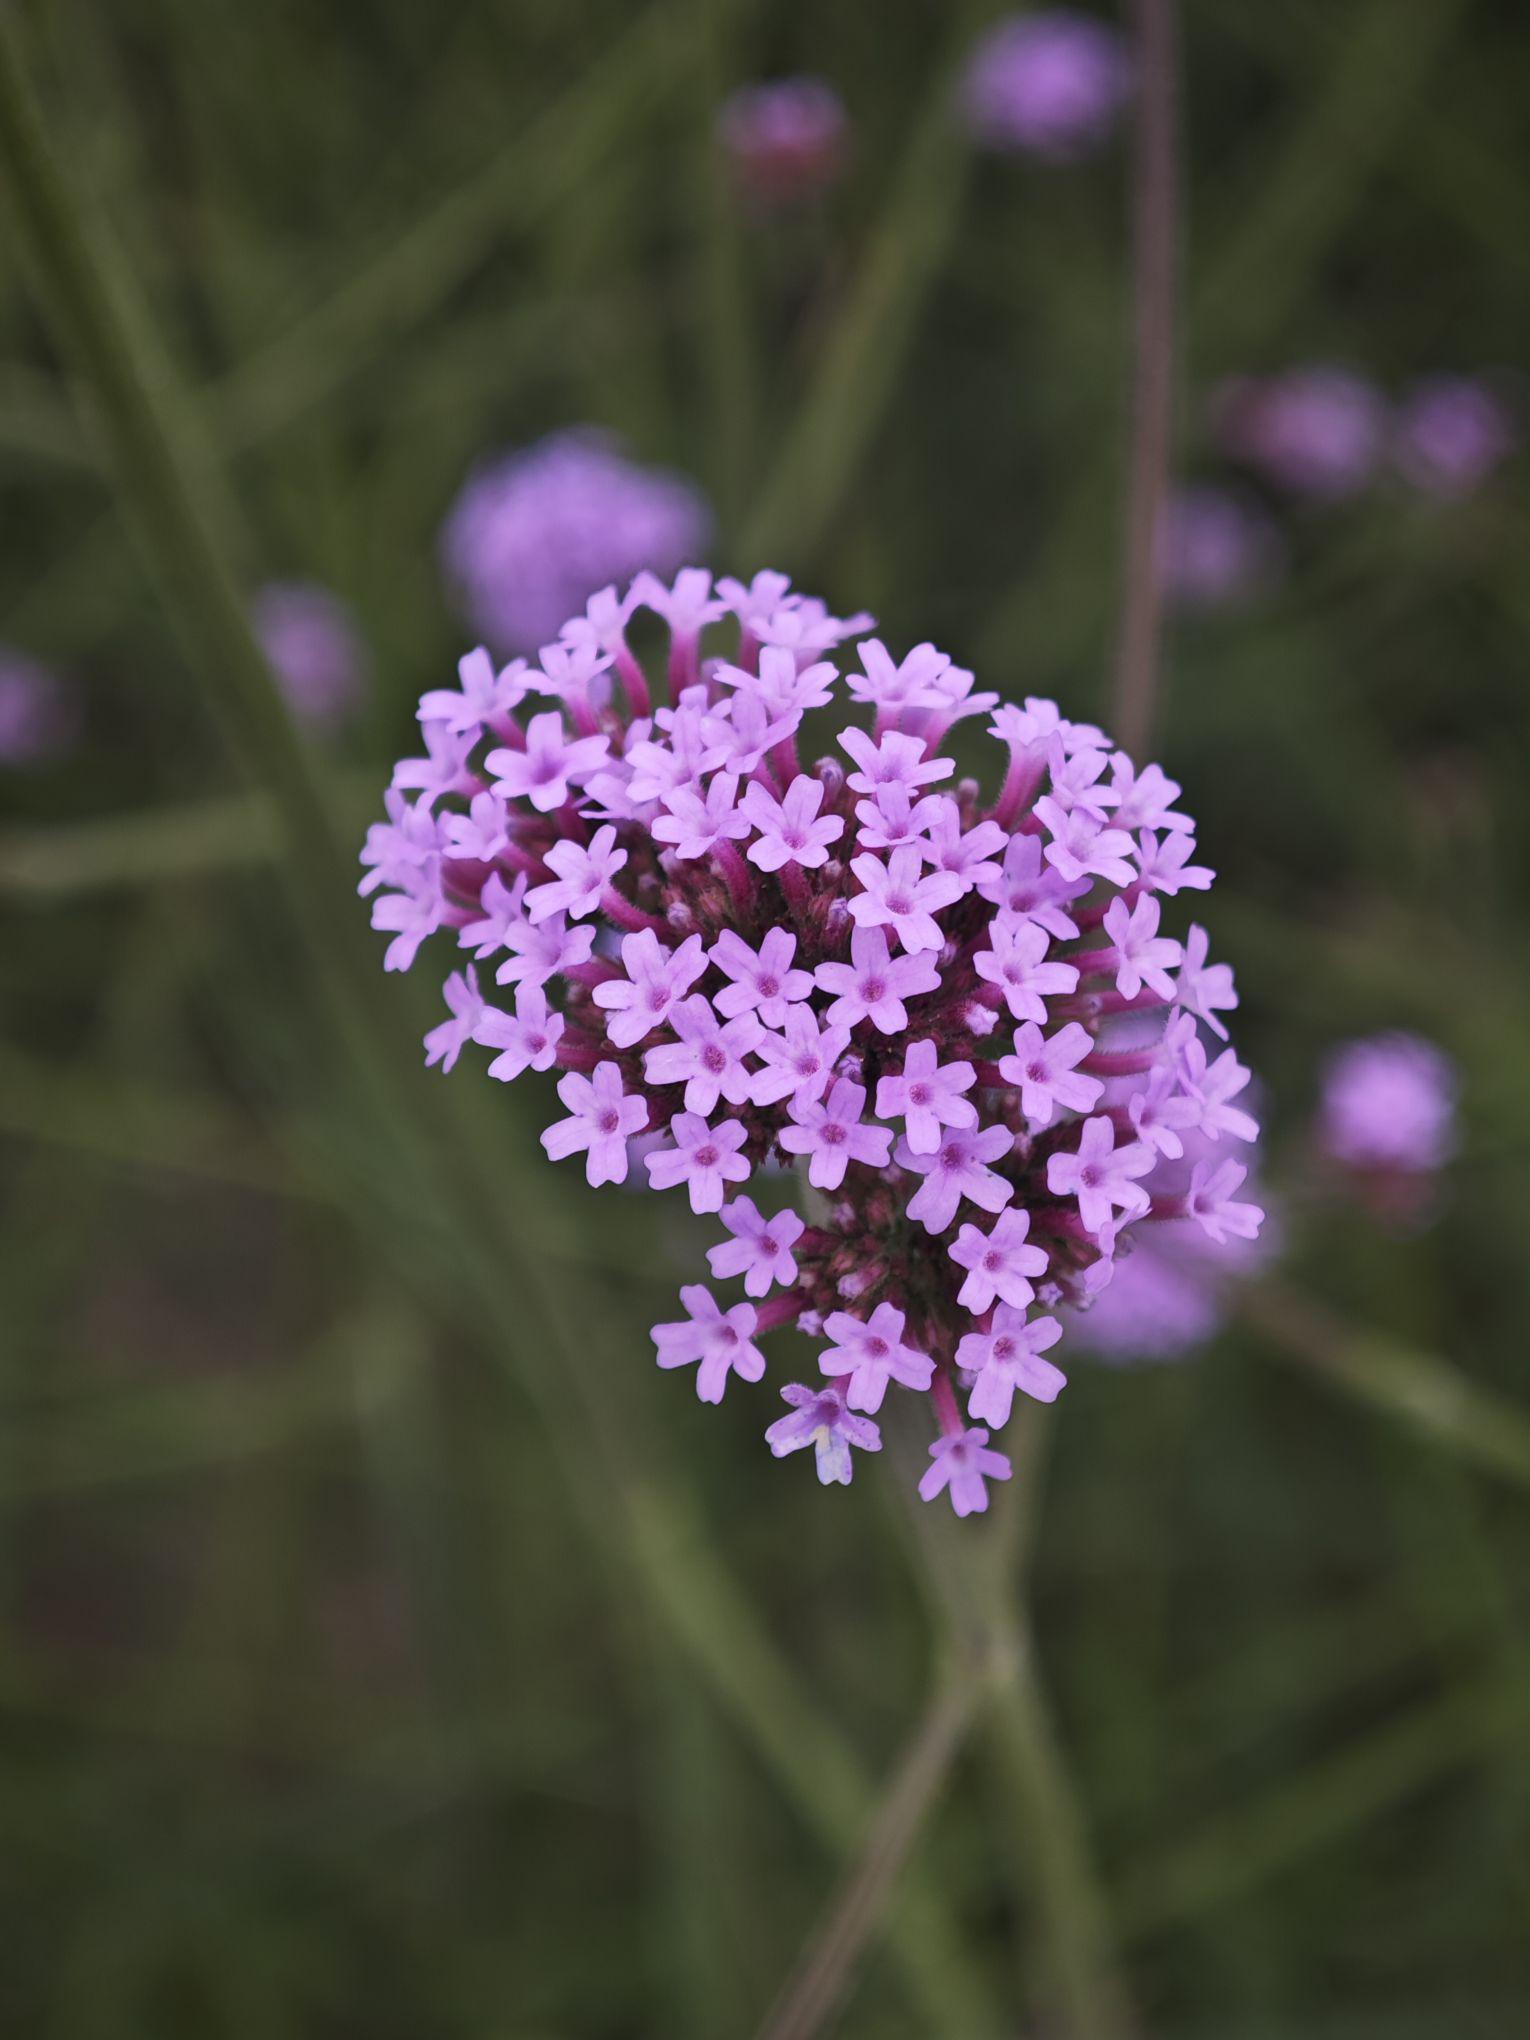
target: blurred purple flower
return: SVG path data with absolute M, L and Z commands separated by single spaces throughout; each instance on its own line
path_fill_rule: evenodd
M 788 206 L 816 197 L 836 179 L 843 166 L 847 121 L 842 101 L 832 87 L 821 78 L 801 76 L 743 87 L 728 98 L 718 114 L 717 133 L 744 190 L 764 209 Z
M 1474 491 L 1513 450 L 1517 436 L 1510 412 L 1498 396 L 1479 379 L 1439 375 L 1416 383 L 1405 398 L 1396 423 L 1394 454 L 1399 470 L 1412 485 L 1442 498 L 1462 497 Z
M 1189 486 L 1176 491 L 1168 505 L 1162 536 L 1162 569 L 1166 591 L 1174 602 L 1186 608 L 1213 608 L 1249 597 L 1274 579 L 1281 565 L 1282 545 L 1271 519 L 1239 496 L 1215 486 Z
M 1131 89 L 1131 67 L 1125 44 L 1115 31 L 1090 15 L 1064 10 L 1005 16 L 976 43 L 967 68 L 963 95 L 968 122 L 975 139 L 991 148 L 1032 154 L 1053 162 L 1068 162 L 1083 156 L 1106 140 Z
M 1213 423 L 1223 449 L 1290 493 L 1334 500 L 1356 493 L 1370 480 L 1381 457 L 1387 424 L 1386 402 L 1374 385 L 1349 370 L 1317 364 L 1268 377 L 1236 377 L 1221 385 L 1213 400 Z
M 1434 1173 L 1449 1159 L 1455 1148 L 1456 1074 L 1448 1058 L 1432 1043 L 1407 1033 L 1393 1032 L 1344 1044 L 1333 1052 L 1325 1067 L 1318 1125 L 1319 1144 L 1331 1158 L 1356 1171 L 1417 1176 Z
M 53 672 L 15 648 L 0 644 L 0 765 L 23 766 L 42 763 L 61 755 L 71 747 L 79 730 L 79 702 L 73 691 Z
M 369 660 L 350 609 L 337 597 L 319 585 L 301 582 L 270 583 L 258 591 L 252 602 L 252 620 L 257 637 L 294 717 L 311 728 L 327 730 L 344 723 L 364 699 L 369 679 Z
M 644 568 L 666 577 L 705 549 L 711 521 L 706 501 L 692 483 L 677 474 L 637 465 L 625 456 L 614 439 L 593 429 L 577 429 L 553 435 L 532 446 L 494 458 L 470 477 L 449 513 L 441 539 L 443 565 L 472 626 L 502 652 L 534 651 L 555 639 L 566 618 L 583 610 L 591 596 L 612 582 L 625 582 Z

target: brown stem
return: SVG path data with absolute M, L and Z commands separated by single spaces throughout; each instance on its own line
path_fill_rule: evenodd
M 971 1727 L 979 1694 L 971 1676 L 948 1681 L 935 1692 L 869 1827 L 861 1853 L 783 1993 L 760 2030 L 760 2040 L 809 2040 L 826 2025 L 882 1912 L 895 1881 Z
M 1118 652 L 1114 717 L 1117 738 L 1128 752 L 1139 758 L 1149 738 L 1160 663 L 1162 594 L 1161 553 L 1163 519 L 1169 480 L 1173 387 L 1177 200 L 1176 145 L 1176 29 L 1174 0 L 1131 0 L 1138 58 L 1138 101 L 1132 161 L 1134 356 L 1123 602 Z

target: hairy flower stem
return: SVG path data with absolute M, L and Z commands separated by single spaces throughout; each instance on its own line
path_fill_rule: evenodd
M 1160 668 L 1162 599 L 1161 542 L 1170 466 L 1174 369 L 1177 214 L 1177 134 L 1176 31 L 1174 0 L 1132 0 L 1138 55 L 1139 88 L 1132 167 L 1134 271 L 1134 361 L 1123 605 L 1118 647 L 1114 708 L 1115 736 L 1128 750 L 1140 752 L 1150 733 Z

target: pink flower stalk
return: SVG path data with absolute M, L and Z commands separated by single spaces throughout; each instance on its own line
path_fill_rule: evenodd
M 1372 1214 L 1394 1224 L 1414 1222 L 1427 1214 L 1436 1177 L 1455 1152 L 1457 1077 L 1451 1061 L 1432 1043 L 1407 1033 L 1393 1032 L 1344 1044 L 1329 1057 L 1324 1073 L 1317 1131 L 1320 1148 L 1341 1167 Z
M 427 1040 L 428 1059 L 446 1069 L 473 1043 L 489 1049 L 498 1077 L 556 1069 L 563 1116 L 543 1136 L 554 1159 L 583 1155 L 590 1182 L 623 1182 L 640 1144 L 647 1176 L 720 1219 L 711 1272 L 754 1299 L 724 1312 L 701 1287 L 686 1290 L 687 1321 L 655 1329 L 662 1365 L 696 1365 L 703 1400 L 763 1373 L 763 1339 L 791 1323 L 823 1341 L 816 1385 L 790 1384 L 767 1441 L 779 1457 L 812 1443 L 821 1480 L 849 1480 L 852 1448 L 878 1449 L 872 1415 L 892 1392 L 925 1399 L 936 1440 L 921 1492 L 973 1513 L 1010 1463 L 989 1441 L 1019 1395 L 1049 1401 L 1063 1382 L 1049 1358 L 1058 1318 L 1102 1292 L 1138 1232 L 1173 1227 L 1236 1242 L 1258 1227 L 1240 1159 L 1256 1127 L 1244 1108 L 1248 1073 L 1222 1041 L 1237 992 L 1199 926 L 1169 933 L 1165 901 L 1210 885 L 1174 783 L 1042 700 L 1001 707 L 932 645 L 898 658 L 874 639 L 843 655 L 870 619 L 839 619 L 773 574 L 742 585 L 688 569 L 669 589 L 646 576 L 624 595 L 602 590 L 531 666 L 465 660 L 460 687 L 427 694 L 421 708 L 423 757 L 403 761 L 363 854 L 375 923 L 392 937 L 387 962 L 406 969 L 427 939 L 450 935 L 477 963 L 447 978 L 447 1016 Z M 941 740 L 961 714 L 989 716 L 990 790 L 955 776 Z M 800 724 L 836 702 L 851 715 L 831 758 L 802 762 Z M 625 634 L 637 605 L 667 626 L 670 646 L 640 666 Z M 753 1190 L 791 1170 L 817 1193 L 806 1218 Z
M 844 161 L 847 123 L 844 105 L 831 85 L 818 77 L 789 77 L 744 87 L 732 94 L 719 111 L 716 131 L 742 189 L 761 211 L 772 211 L 804 203 L 821 195 L 840 175 Z
M 78 701 L 70 689 L 55 674 L 17 649 L 0 643 L 0 766 L 26 766 L 44 763 L 69 751 L 75 739 L 80 721 Z
M 1509 409 L 1487 384 L 1474 377 L 1438 376 L 1420 381 L 1406 396 L 1396 421 L 1393 448 L 1395 463 L 1407 481 L 1429 494 L 1449 500 L 1470 495 L 1514 450 L 1518 435 Z
M 1091 15 L 1059 9 L 1004 17 L 979 40 L 968 63 L 964 94 L 966 117 L 975 139 L 993 149 L 1027 154 L 1062 164 L 1083 157 L 1107 139 L 1132 88 L 1131 64 L 1123 40 L 1108 24 Z
M 643 568 L 667 577 L 705 546 L 712 521 L 703 496 L 687 478 L 630 461 L 613 437 L 593 429 L 573 429 L 489 460 L 468 479 L 450 512 L 441 536 L 442 565 L 466 618 L 490 645 L 504 652 L 529 652 L 558 637 L 565 621 L 611 583 L 626 583 Z M 601 637 L 626 619 L 606 617 L 594 608 L 580 625 Z
M 1367 380 L 1342 368 L 1320 365 L 1293 369 L 1271 377 L 1234 377 L 1217 391 L 1213 405 L 1215 430 L 1224 450 L 1291 494 L 1334 501 L 1355 494 L 1371 480 L 1384 452 L 1387 429 L 1387 406 L 1380 392 Z
M 350 608 L 329 590 L 308 582 L 267 583 L 253 598 L 251 623 L 288 706 L 298 721 L 317 731 L 331 731 L 346 721 L 361 707 L 370 686 L 370 661 Z

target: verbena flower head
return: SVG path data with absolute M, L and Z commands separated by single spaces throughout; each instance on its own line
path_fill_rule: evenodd
M 690 571 L 599 591 L 532 663 L 465 656 L 456 688 L 428 693 L 421 706 L 423 755 L 402 761 L 362 856 L 389 969 L 407 969 L 431 936 L 462 951 L 425 1053 L 444 1070 L 477 1044 L 500 1079 L 544 1071 L 549 1156 L 581 1159 L 592 1185 L 645 1174 L 719 1223 L 711 1273 L 745 1292 L 727 1304 L 699 1284 L 681 1292 L 686 1314 L 654 1329 L 661 1366 L 691 1369 L 705 1401 L 763 1377 L 769 1334 L 791 1323 L 818 1342 L 815 1379 L 787 1383 L 766 1439 L 779 1456 L 812 1443 L 821 1480 L 848 1481 L 855 1453 L 879 1448 L 878 1416 L 891 1398 L 924 1401 L 935 1437 L 921 1491 L 973 1512 L 1010 1465 L 993 1439 L 1020 1398 L 1053 1399 L 1061 1388 L 1058 1312 L 1103 1290 L 1132 1234 L 1168 1221 L 1220 1241 L 1252 1237 L 1262 1216 L 1245 1191 L 1248 1073 L 1224 1041 L 1237 994 L 1199 926 L 1172 934 L 1182 894 L 1210 887 L 1175 783 L 1041 698 L 1005 705 L 931 644 L 898 654 L 769 573 L 747 584 Z M 668 623 L 668 656 L 640 663 L 626 634 L 639 606 Z M 988 782 L 957 776 L 950 752 L 972 722 L 987 733 Z M 1206 1149 L 1172 1180 L 1162 1172 L 1194 1138 Z M 793 1181 L 804 1209 L 780 1209 Z
M 790 77 L 740 88 L 724 104 L 717 119 L 718 136 L 742 188 L 764 210 L 796 204 L 815 197 L 835 180 L 843 166 L 847 121 L 840 95 L 821 77 Z
M 302 722 L 316 729 L 331 730 L 346 720 L 363 702 L 369 684 L 370 663 L 351 610 L 331 592 L 310 582 L 270 583 L 258 591 L 252 602 L 252 619 L 256 635 L 292 712 Z
M 980 38 L 969 60 L 963 93 L 968 122 L 977 140 L 993 148 L 1027 153 L 1056 162 L 1074 161 L 1107 138 L 1131 89 L 1131 67 L 1125 43 L 1114 30 L 1093 16 L 1065 10 L 1006 16 Z
M 1269 518 L 1259 508 L 1227 489 L 1206 485 L 1175 490 L 1167 505 L 1163 531 L 1161 569 L 1166 590 L 1173 601 L 1186 608 L 1211 609 L 1248 598 L 1273 582 L 1281 566 L 1282 544 Z
M 0 644 L 0 765 L 21 766 L 40 764 L 66 753 L 78 733 L 79 705 L 74 693 L 56 674 L 16 648 Z
M 1455 1151 L 1457 1078 L 1453 1064 L 1436 1045 L 1411 1034 L 1394 1032 L 1343 1044 L 1329 1058 L 1324 1072 L 1317 1132 L 1321 1149 L 1350 1174 L 1363 1199 L 1380 1218 L 1402 1222 L 1418 1219 L 1427 1208 L 1433 1179 Z
M 1422 380 L 1408 393 L 1397 416 L 1393 453 L 1399 469 L 1409 482 L 1428 493 L 1445 498 L 1465 496 L 1480 486 L 1513 450 L 1518 439 L 1514 421 L 1504 402 L 1481 380 L 1471 377 L 1439 376 Z
M 501 653 L 529 652 L 557 637 L 566 619 L 582 610 L 594 591 L 648 569 L 665 578 L 704 549 L 711 528 L 710 512 L 700 491 L 682 476 L 630 461 L 613 437 L 592 429 L 575 429 L 493 459 L 471 476 L 448 515 L 441 541 L 443 565 L 472 628 Z
M 1236 377 L 1222 386 L 1214 400 L 1214 424 L 1223 449 L 1292 494 L 1332 500 L 1352 495 L 1368 484 L 1383 454 L 1387 430 L 1387 406 L 1380 392 L 1361 376 L 1340 367 L 1315 364 L 1267 377 Z

